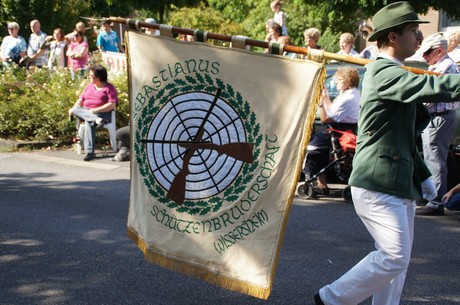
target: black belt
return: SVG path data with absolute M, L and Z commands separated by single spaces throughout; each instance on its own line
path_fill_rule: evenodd
M 447 110 L 442 112 L 438 112 L 430 113 L 430 114 L 432 117 L 437 116 L 441 116 L 446 115 L 450 113 L 454 112 L 454 110 Z

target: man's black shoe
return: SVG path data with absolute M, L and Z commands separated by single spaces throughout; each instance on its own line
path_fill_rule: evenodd
M 89 161 L 94 159 L 95 157 L 96 156 L 92 153 L 87 153 L 84 158 L 83 160 L 85 161 Z
M 417 206 L 424 206 L 429 202 L 425 199 L 419 199 L 421 200 L 417 200 L 416 203 Z
M 444 215 L 444 207 L 443 205 L 439 205 L 437 208 L 433 208 L 425 205 L 424 207 L 418 208 L 417 207 L 416 214 L 416 215 L 423 216 L 440 216 Z
M 319 295 L 319 291 L 317 291 L 316 293 L 315 291 L 314 298 L 315 305 L 325 305 L 321 299 Z

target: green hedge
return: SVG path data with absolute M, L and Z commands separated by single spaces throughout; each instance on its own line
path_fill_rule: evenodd
M 69 70 L 63 69 L 57 71 L 41 70 L 28 74 L 25 69 L 17 68 L 0 70 L 0 138 L 16 140 L 68 142 L 72 140 L 75 135 L 75 123 L 69 120 L 68 109 L 72 107 L 78 97 L 90 80 L 85 79 L 80 82 L 72 82 Z M 117 127 L 125 126 L 129 121 L 129 107 L 127 83 L 127 75 L 124 71 L 115 73 L 109 73 L 109 81 L 115 85 L 118 91 L 119 99 L 119 106 L 117 110 Z

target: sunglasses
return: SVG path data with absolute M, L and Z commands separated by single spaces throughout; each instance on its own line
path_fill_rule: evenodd
M 427 56 L 431 54 L 436 48 L 431 48 L 422 54 L 425 56 Z
M 13 30 L 17 28 L 12 27 L 8 27 L 8 30 Z

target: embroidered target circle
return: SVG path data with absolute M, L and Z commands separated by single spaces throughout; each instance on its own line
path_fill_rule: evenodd
M 168 197 L 180 204 L 185 200 L 194 200 L 208 198 L 220 193 L 226 189 L 238 175 L 242 167 L 252 156 L 252 147 L 248 145 L 243 121 L 235 110 L 224 100 L 215 95 L 203 92 L 188 92 L 171 98 L 158 112 L 153 119 L 147 132 L 147 159 L 152 173 L 158 183 L 170 193 Z M 181 199 L 176 199 L 178 195 Z

